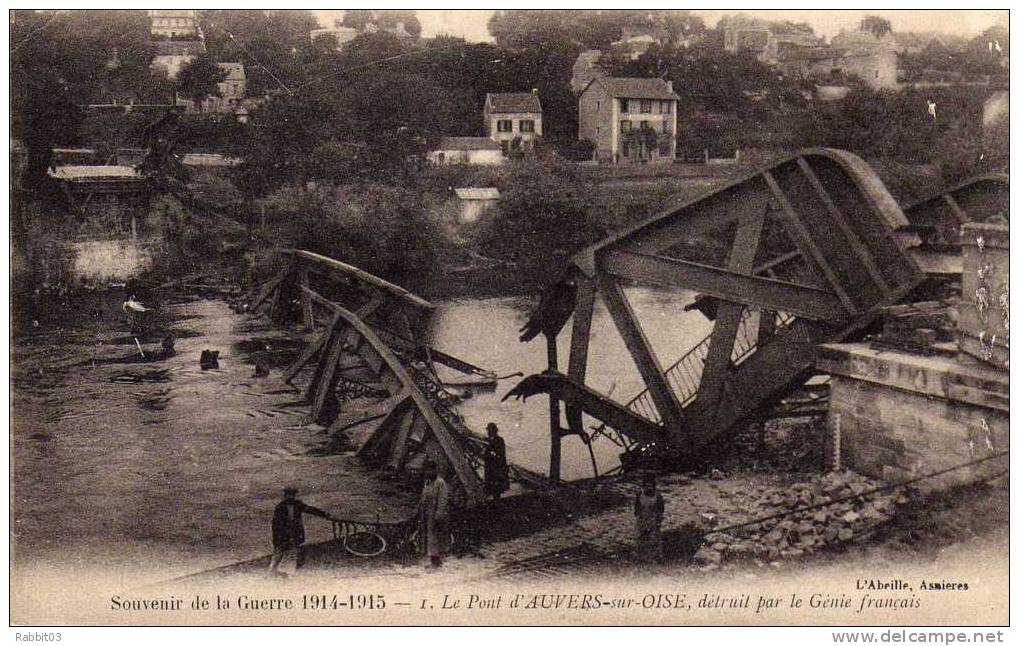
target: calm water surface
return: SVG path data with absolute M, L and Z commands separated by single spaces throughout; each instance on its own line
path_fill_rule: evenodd
M 178 337 L 176 356 L 151 362 L 161 337 L 134 334 L 119 305 L 125 296 L 113 292 L 93 308 L 93 321 L 86 330 L 41 330 L 15 341 L 12 351 L 13 536 L 15 560 L 43 558 L 130 568 L 142 563 L 177 574 L 268 552 L 268 520 L 282 483 L 298 483 L 306 500 L 346 517 L 399 518 L 411 512 L 413 497 L 367 477 L 354 457 L 316 455 L 325 440 L 322 429 L 301 425 L 307 409 L 295 404 L 300 395 L 274 379 L 253 379 L 250 351 L 267 343 L 282 357 L 296 351 L 297 343 L 281 332 L 232 311 L 220 300 L 152 304 Z M 545 368 L 546 352 L 543 337 L 524 345 L 517 338 L 531 303 L 517 299 L 481 299 L 440 303 L 434 341 L 438 348 L 500 374 L 539 372 Z M 501 380 L 496 391 L 476 394 L 462 405 L 468 424 L 477 431 L 493 420 L 504 430 L 510 460 L 537 471 L 548 471 L 548 401 L 543 395 L 524 402 L 499 400 L 519 379 Z M 663 364 L 674 360 L 705 335 L 710 325 L 698 314 L 682 311 L 691 297 L 635 288 L 628 293 Z M 588 383 L 622 401 L 641 390 L 640 378 L 604 307 L 598 302 L 593 323 Z M 577 437 L 563 442 L 564 478 L 592 476 L 589 453 Z M 601 471 L 615 467 L 618 448 L 604 440 L 594 444 Z M 197 357 L 204 348 L 220 350 L 220 369 L 201 371 Z M 309 540 L 327 539 L 328 527 L 309 521 Z M 567 365 L 569 325 L 559 340 L 560 366 Z M 135 342 L 138 335 L 149 360 L 141 361 Z

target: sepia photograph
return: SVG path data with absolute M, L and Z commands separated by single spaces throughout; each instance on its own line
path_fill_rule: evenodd
M 1009 624 L 1009 10 L 603 9 L 198 9 L 18 9 L 9 11 L 9 637 L 16 641 L 68 641 L 73 627 L 242 626 L 573 626 L 788 627 L 788 643 L 871 642 L 1004 642 Z

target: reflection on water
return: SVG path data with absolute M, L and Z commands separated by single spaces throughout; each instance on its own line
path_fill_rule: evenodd
M 441 304 L 438 312 L 434 344 L 438 348 L 502 375 L 520 371 L 528 375 L 545 370 L 547 366 L 544 336 L 525 344 L 519 342 L 519 330 L 526 320 L 531 303 L 517 298 L 454 301 Z M 462 411 L 470 428 L 481 430 L 492 420 L 499 425 L 505 438 L 509 460 L 542 473 L 548 472 L 549 429 L 547 396 L 538 396 L 525 401 L 500 401 L 519 379 L 500 380 L 495 392 L 479 392 L 465 402 Z M 693 294 L 678 294 L 643 288 L 632 288 L 626 290 L 648 338 L 663 365 L 669 365 L 704 337 L 712 325 L 697 312 L 686 312 L 683 308 L 692 301 Z M 589 386 L 624 402 L 644 388 L 637 370 L 601 301 L 597 299 L 592 324 L 587 380 Z M 588 450 L 578 437 L 570 436 L 563 439 L 563 478 L 576 479 L 594 475 Z M 600 473 L 617 466 L 619 448 L 605 439 L 593 444 Z M 570 340 L 570 323 L 557 338 L 559 365 L 562 370 L 567 365 Z M 587 419 L 589 428 L 595 422 Z
M 36 557 L 83 560 L 127 567 L 159 566 L 178 574 L 266 553 L 268 549 L 268 519 L 283 484 L 297 484 L 305 500 L 343 517 L 398 519 L 413 513 L 414 496 L 377 483 L 351 455 L 314 455 L 328 440 L 322 428 L 301 424 L 307 412 L 299 392 L 273 379 L 254 379 L 250 353 L 268 346 L 277 371 L 299 348 L 287 333 L 233 312 L 218 300 L 160 305 L 176 339 L 176 355 L 159 357 L 160 334 L 140 335 L 148 360 L 140 362 L 125 349 L 136 337 L 122 318 L 108 317 L 81 331 L 43 330 L 30 339 L 18 339 L 12 350 L 13 539 L 15 560 Z M 527 374 L 544 370 L 546 353 L 542 338 L 525 345 L 516 340 L 530 304 L 510 298 L 447 302 L 439 307 L 434 346 L 501 375 L 520 371 Z M 469 426 L 479 431 L 491 420 L 502 427 L 510 460 L 535 470 L 547 472 L 548 438 L 547 398 L 499 402 L 516 380 L 501 380 L 493 392 L 477 392 L 461 408 Z M 673 360 L 704 336 L 708 325 L 699 314 L 682 311 L 691 298 L 636 288 L 628 293 L 663 364 Z M 593 321 L 589 384 L 624 400 L 641 389 L 641 380 L 603 307 L 599 303 Z M 563 441 L 564 477 L 579 478 L 592 475 L 587 450 L 577 437 Z M 617 447 L 604 441 L 595 444 L 601 470 L 615 465 Z M 203 349 L 220 350 L 219 370 L 201 371 L 198 359 Z M 308 523 L 309 541 L 330 537 L 326 523 Z M 569 328 L 559 338 L 560 365 L 566 365 Z
M 83 282 L 92 284 L 115 281 L 122 281 L 139 276 L 151 265 L 152 253 L 136 240 L 115 239 L 113 240 L 91 240 L 75 242 L 72 246 L 75 253 L 73 272 L 77 278 Z

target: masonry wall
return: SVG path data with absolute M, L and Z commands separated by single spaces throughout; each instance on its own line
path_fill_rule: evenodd
M 611 161 L 615 151 L 613 145 L 614 121 L 615 101 L 603 89 L 598 83 L 593 83 L 581 96 L 578 102 L 579 139 L 586 139 L 595 142 L 597 155 L 606 161 Z
M 842 466 L 867 475 L 893 481 L 903 481 L 915 476 L 959 465 L 1009 448 L 1008 412 L 951 399 L 943 398 L 843 376 L 833 376 L 828 424 L 829 432 L 828 459 L 830 467 L 834 462 L 834 451 L 840 452 Z M 921 488 L 941 488 L 971 482 L 998 472 L 1007 467 L 1007 459 L 996 459 L 948 474 L 922 484 Z

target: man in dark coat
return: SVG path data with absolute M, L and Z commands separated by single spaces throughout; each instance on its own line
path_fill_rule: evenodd
M 283 490 L 283 500 L 275 507 L 272 523 L 273 554 L 269 568 L 269 574 L 274 575 L 279 574 L 278 569 L 284 557 L 288 551 L 295 553 L 296 568 L 302 567 L 305 556 L 303 546 L 305 535 L 302 515 L 306 513 L 324 518 L 330 521 L 334 520 L 333 516 L 324 511 L 305 503 L 297 498 L 297 489 L 293 487 L 288 487 Z
M 493 500 L 498 500 L 509 487 L 509 475 L 506 454 L 506 448 L 504 440 L 498 434 L 498 426 L 494 423 L 489 423 L 486 428 L 488 439 L 484 454 L 484 489 L 486 494 L 492 496 Z

